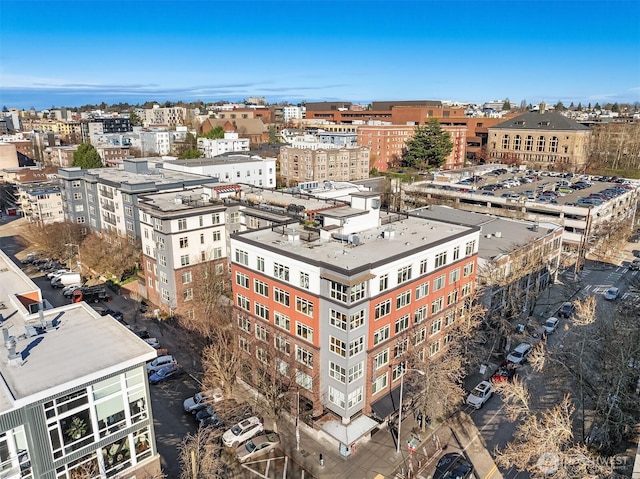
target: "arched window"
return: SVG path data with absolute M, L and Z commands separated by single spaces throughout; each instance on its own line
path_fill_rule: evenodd
M 510 139 L 509 135 L 504 134 L 502 140 L 502 149 L 504 150 L 508 150 L 509 148 Z
M 514 138 L 514 150 L 519 151 L 521 150 L 521 146 L 522 140 L 520 135 L 516 135 Z
M 549 146 L 549 151 L 552 153 L 557 153 L 558 151 L 558 141 L 559 143 L 558 137 L 554 136 L 553 135 L 550 139 Z
M 545 146 L 545 139 L 543 136 L 539 136 L 537 139 L 537 151 L 540 152 L 544 152 Z
M 533 147 L 533 137 L 530 135 L 526 137 L 525 144 L 525 150 L 528 151 L 532 151 Z

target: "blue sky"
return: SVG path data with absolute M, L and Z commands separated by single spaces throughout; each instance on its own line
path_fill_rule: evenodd
M 193 101 L 240 100 L 249 96 L 265 96 L 269 102 L 292 101 L 344 100 L 367 103 L 373 100 L 425 99 L 480 102 L 508 97 L 514 104 L 562 101 L 566 103 L 640 102 L 640 1 L 457 1 L 266 1 L 58 1 L 0 0 L 0 106 L 23 108 L 79 105 L 98 102 Z

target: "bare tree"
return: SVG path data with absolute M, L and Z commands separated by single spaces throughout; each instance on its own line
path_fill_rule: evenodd
M 189 433 L 184 437 L 179 449 L 179 459 L 181 466 L 180 479 L 213 479 L 219 477 L 223 469 L 223 463 L 220 457 L 222 451 L 222 447 L 220 442 L 221 434 L 219 430 L 200 426 L 199 430 L 193 434 Z
M 80 251 L 83 265 L 98 273 L 106 276 L 111 275 L 120 281 L 126 273 L 135 271 L 139 267 L 141 255 L 141 246 L 139 242 L 130 242 L 125 238 L 113 233 L 101 233 L 93 232 L 87 236 L 80 246 Z
M 52 258 L 59 259 L 68 259 L 74 254 L 69 244 L 78 245 L 83 241 L 85 234 L 85 228 L 81 225 L 71 222 L 58 222 L 46 225 L 41 225 L 33 223 L 26 225 L 22 234 L 23 243 L 36 247 L 43 254 Z

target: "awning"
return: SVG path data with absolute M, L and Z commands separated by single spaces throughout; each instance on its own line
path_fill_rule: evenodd
M 376 275 L 368 273 L 359 276 L 354 278 L 345 278 L 334 275 L 330 273 L 322 273 L 320 276 L 321 278 L 336 282 L 350 287 L 359 284 L 368 280 L 376 277 Z
M 371 406 L 374 413 L 382 420 L 385 419 L 400 408 L 398 408 L 399 404 L 400 388 L 398 387 L 380 399 L 374 402 Z

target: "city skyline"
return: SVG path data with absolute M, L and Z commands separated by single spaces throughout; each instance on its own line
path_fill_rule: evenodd
M 340 1 L 310 2 L 294 1 L 178 2 L 169 0 L 152 2 L 24 1 L 4 0 L 0 5 L 0 105 L 23 109 L 105 103 L 159 101 L 238 101 L 248 97 L 265 97 L 269 103 L 342 100 L 365 104 L 375 100 L 427 99 L 477 103 L 508 98 L 516 106 L 524 99 L 529 103 L 633 103 L 640 101 L 640 1 L 513 2 L 479 1 L 422 2 Z

